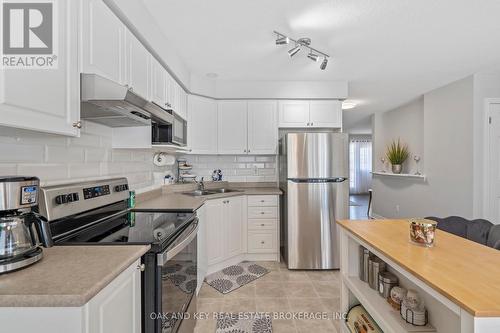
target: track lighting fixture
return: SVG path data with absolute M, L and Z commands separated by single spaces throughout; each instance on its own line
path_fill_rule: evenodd
M 292 57 L 300 51 L 301 47 L 301 45 L 296 45 L 296 46 L 288 51 L 289 56 Z
M 322 70 L 325 70 L 327 66 L 328 62 L 328 58 L 326 57 L 325 57 L 322 62 L 320 66 L 321 71 Z
M 317 54 L 315 54 L 311 52 L 306 56 L 310 59 L 317 62 L 319 59 L 319 55 Z
M 276 40 L 276 45 L 284 45 L 289 44 L 290 40 L 289 37 L 285 37 L 287 36 L 280 37 L 278 36 Z
M 319 61 L 322 56 L 323 60 L 320 65 L 320 70 L 325 70 L 327 66 L 328 62 L 329 55 L 314 48 L 310 46 L 311 42 L 311 38 L 301 38 L 296 40 L 276 31 L 273 32 L 277 35 L 276 41 L 276 45 L 285 45 L 290 43 L 290 41 L 296 43 L 294 47 L 288 51 L 289 56 L 292 57 L 296 55 L 300 51 L 302 47 L 309 49 L 309 53 L 307 55 L 308 58 L 314 61 Z

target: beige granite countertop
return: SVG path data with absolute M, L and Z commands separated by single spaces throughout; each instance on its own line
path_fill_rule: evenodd
M 42 260 L 24 269 L 0 275 L 0 307 L 79 307 L 85 304 L 105 287 L 122 272 L 149 250 L 150 245 L 130 245 L 124 246 L 115 245 L 111 246 L 58 246 L 43 249 L 44 256 Z
M 244 195 L 281 195 L 282 193 L 275 183 L 239 183 L 217 182 L 206 182 L 205 188 L 208 190 L 219 188 L 229 188 L 239 190 L 236 192 L 213 194 L 196 197 L 191 196 L 181 193 L 196 189 L 196 184 L 180 184 L 164 186 L 162 190 L 157 190 L 142 194 L 138 197 L 135 209 L 140 210 L 160 211 L 193 212 L 200 208 L 206 200 L 230 197 Z

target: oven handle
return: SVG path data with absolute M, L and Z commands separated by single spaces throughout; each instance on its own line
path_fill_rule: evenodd
M 199 219 L 195 216 L 193 219 L 192 227 L 191 225 L 192 231 L 188 235 L 178 242 L 177 241 L 164 251 L 164 252 L 157 254 L 157 266 L 164 266 L 166 262 L 174 257 L 181 251 L 197 236 Z

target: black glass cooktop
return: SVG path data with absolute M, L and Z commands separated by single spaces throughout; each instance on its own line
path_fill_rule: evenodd
M 192 213 L 172 213 L 150 212 L 119 211 L 111 214 L 101 215 L 92 214 L 93 219 L 89 216 L 80 216 L 69 219 L 61 220 L 51 224 L 51 229 L 56 244 L 61 245 L 73 245 L 84 244 L 88 245 L 94 243 L 103 245 L 112 244 L 149 244 L 163 247 L 189 224 L 193 215 Z

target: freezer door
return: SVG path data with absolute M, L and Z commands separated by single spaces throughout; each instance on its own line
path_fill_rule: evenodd
M 347 134 L 341 133 L 288 133 L 286 137 L 287 161 L 287 179 L 328 178 L 339 177 L 348 178 L 348 138 Z
M 339 182 L 316 182 L 312 183 L 288 181 L 287 223 L 287 263 L 289 269 L 339 269 L 339 244 L 336 219 L 348 219 L 348 211 L 349 181 Z

